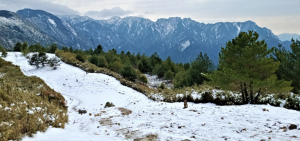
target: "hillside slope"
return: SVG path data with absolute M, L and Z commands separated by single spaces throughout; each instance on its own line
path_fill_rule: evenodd
M 186 139 L 193 140 L 266 140 L 270 138 L 273 140 L 298 140 L 299 130 L 287 130 L 287 132 L 282 131 L 291 124 L 296 124 L 300 129 L 300 112 L 267 105 L 220 106 L 212 104 L 198 104 L 188 103 L 189 107 L 183 110 L 183 103 L 169 103 L 152 101 L 142 94 L 120 84 L 115 78 L 102 74 L 87 73 L 75 67 L 62 63 L 59 69 L 53 71 L 51 68 L 45 67 L 37 69 L 33 66 L 29 66 L 25 58 L 19 53 L 8 53 L 6 60 L 11 61 L 16 65 L 20 66 L 22 71 L 27 75 L 31 76 L 35 75 L 43 79 L 52 88 L 64 95 L 69 107 L 69 124 L 63 129 L 50 128 L 45 134 L 37 134 L 32 138 L 26 137 L 22 140 L 26 141 L 37 140 L 41 141 L 58 140 L 72 140 L 76 141 L 83 140 L 129 140 L 145 138 L 152 138 L 160 140 L 182 140 Z M 116 107 L 104 108 L 105 102 L 113 102 Z M 81 115 L 77 113 L 77 109 L 87 109 L 87 114 Z M 125 108 L 120 112 L 119 107 Z M 131 110 L 131 113 L 125 110 Z M 265 112 L 263 109 L 269 109 Z M 52 56 L 52 54 L 47 55 Z

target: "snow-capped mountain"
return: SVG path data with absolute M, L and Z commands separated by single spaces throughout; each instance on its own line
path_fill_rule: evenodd
M 74 15 L 68 16 L 56 16 L 41 10 L 24 9 L 19 11 L 15 15 L 30 23 L 31 27 L 47 35 L 61 46 L 65 46 L 83 49 L 95 48 L 99 43 L 103 46 L 105 51 L 114 48 L 120 51 L 128 51 L 136 53 L 145 53 L 146 55 L 150 55 L 156 52 L 165 60 L 169 55 L 176 62 L 188 62 L 196 57 L 201 52 L 206 52 L 215 63 L 218 63 L 218 54 L 222 46 L 225 46 L 226 42 L 234 38 L 242 31 L 254 30 L 258 32 L 260 36 L 260 40 L 265 39 L 269 47 L 277 46 L 281 42 L 277 36 L 272 33 L 272 31 L 266 28 L 261 28 L 252 21 L 240 22 L 223 22 L 212 24 L 208 24 L 200 23 L 189 18 L 172 17 L 167 19 L 159 19 L 155 22 L 141 17 L 127 17 L 123 18 L 117 17 L 113 17 L 107 20 L 95 20 L 85 16 L 78 16 Z M 19 36 L 9 45 L 2 43 L 0 43 L 6 47 L 11 48 L 15 41 L 26 41 L 23 36 Z M 1 17 L 6 19 L 0 21 L 0 27 L 3 27 L 3 21 L 7 20 L 12 22 L 11 18 Z M 11 40 L 11 38 L 6 36 L 0 36 L 0 40 Z M 12 30 L 8 30 L 5 32 L 12 32 Z M 21 29 L 24 27 L 15 26 Z
M 32 23 L 20 17 L 20 16 L 13 12 L 2 10 L 0 12 L 0 45 L 1 45 L 7 48 L 12 48 L 15 44 L 17 42 L 21 42 L 25 41 L 29 43 L 29 44 L 40 43 L 43 45 L 46 45 L 51 43 L 55 43 L 56 41 L 43 32 L 33 26 Z
M 85 46 L 92 46 L 91 42 L 87 41 L 84 36 L 82 36 L 81 32 L 76 30 L 67 22 L 61 20 L 61 19 L 54 15 L 41 10 L 37 10 L 25 9 L 17 11 L 17 14 L 24 19 L 25 19 L 31 22 L 34 26 L 35 27 L 42 31 L 57 41 L 57 42 L 67 46 L 72 46 L 76 48 L 85 49 Z

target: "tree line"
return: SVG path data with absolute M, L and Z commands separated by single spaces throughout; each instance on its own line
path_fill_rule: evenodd
M 249 31 L 247 32 L 240 32 L 237 37 L 227 42 L 225 47 L 222 47 L 219 56 L 219 63 L 217 68 L 205 53 L 200 52 L 196 58 L 188 63 L 174 63 L 169 56 L 166 60 L 162 60 L 156 51 L 150 56 L 146 56 L 145 54 L 126 52 L 117 53 L 117 49 L 112 49 L 105 52 L 102 46 L 98 45 L 95 49 L 84 50 L 76 49 L 75 50 L 71 47 L 62 47 L 61 49 L 66 52 L 70 52 L 76 54 L 76 59 L 83 62 L 89 62 L 97 66 L 110 69 L 133 81 L 138 80 L 146 83 L 148 81 L 143 74 L 150 73 L 165 79 L 172 80 L 175 89 L 189 86 L 206 84 L 226 90 L 238 91 L 242 93 L 242 97 L 243 103 L 256 103 L 259 96 L 272 92 L 280 93 L 284 93 L 291 90 L 295 93 L 299 93 L 300 85 L 299 77 L 300 67 L 300 41 L 292 39 L 291 52 L 280 46 L 278 47 L 267 48 L 267 44 L 264 40 L 258 41 L 259 34 L 257 32 Z M 54 53 L 57 47 L 54 43 L 46 48 L 38 44 L 28 46 L 26 42 L 22 43 L 18 43 L 14 46 L 14 51 L 20 51 L 24 54 L 31 52 L 45 52 Z

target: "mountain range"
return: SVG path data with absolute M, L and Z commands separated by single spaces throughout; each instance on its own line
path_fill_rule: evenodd
M 289 41 L 293 38 L 294 39 L 299 39 L 300 37 L 300 35 L 295 33 L 283 33 L 278 35 L 277 35 L 280 40 L 283 41 Z
M 6 48 L 11 49 L 17 41 L 22 42 L 26 41 L 29 44 L 39 43 L 45 46 L 54 43 L 60 47 L 65 46 L 86 50 L 91 48 L 95 49 L 97 45 L 101 44 L 106 52 L 114 47 L 118 51 L 129 51 L 133 53 L 143 53 L 150 55 L 157 52 L 163 60 L 170 56 L 174 62 L 188 62 L 194 59 L 200 52 L 207 53 L 214 63 L 218 64 L 218 55 L 222 46 L 224 47 L 228 41 L 236 37 L 242 31 L 254 30 L 260 34 L 259 40 L 263 39 L 268 43 L 268 47 L 277 47 L 278 43 L 282 43 L 289 50 L 290 41 L 282 41 L 268 29 L 264 27 L 259 27 L 256 23 L 251 21 L 241 22 L 221 22 L 213 24 L 204 24 L 188 18 L 171 17 L 167 19 L 159 19 L 155 22 L 145 18 L 137 17 L 113 17 L 107 20 L 97 20 L 84 16 L 71 15 L 57 16 L 42 10 L 23 9 L 16 12 L 4 11 L 0 11 L 0 44 Z

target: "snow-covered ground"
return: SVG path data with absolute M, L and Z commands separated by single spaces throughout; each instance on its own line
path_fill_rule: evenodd
M 64 63 L 56 70 L 46 67 L 37 69 L 33 66 L 30 66 L 25 58 L 19 53 L 13 53 L 9 52 L 5 60 L 10 61 L 19 66 L 24 73 L 29 76 L 37 76 L 43 79 L 50 87 L 63 94 L 69 107 L 69 122 L 64 129 L 50 128 L 44 133 L 39 133 L 32 137 L 25 137 L 22 141 L 94 141 L 103 140 L 107 141 L 114 140 L 131 140 L 144 137 L 149 134 L 158 135 L 158 140 L 182 140 L 186 139 L 193 140 L 251 140 L 256 141 L 261 139 L 282 141 L 285 140 L 300 140 L 300 130 L 285 130 L 280 128 L 295 124 L 300 128 L 300 112 L 279 107 L 275 107 L 268 105 L 219 106 L 212 104 L 198 104 L 188 103 L 188 108 L 183 110 L 183 103 L 169 103 L 152 101 L 140 93 L 122 85 L 115 78 L 102 74 L 87 73 L 77 68 Z M 118 109 L 119 106 L 133 111 L 128 115 L 123 115 Z M 105 103 L 109 101 L 114 103 L 117 107 L 104 108 Z M 87 114 L 80 115 L 76 110 L 86 108 Z
M 166 80 L 162 78 L 158 78 L 158 76 L 156 75 L 145 74 L 145 77 L 146 75 L 148 81 L 147 86 L 151 88 L 157 89 L 161 84 L 162 83 L 164 83 L 166 87 L 170 89 L 171 87 L 172 89 L 173 85 L 170 80 Z

